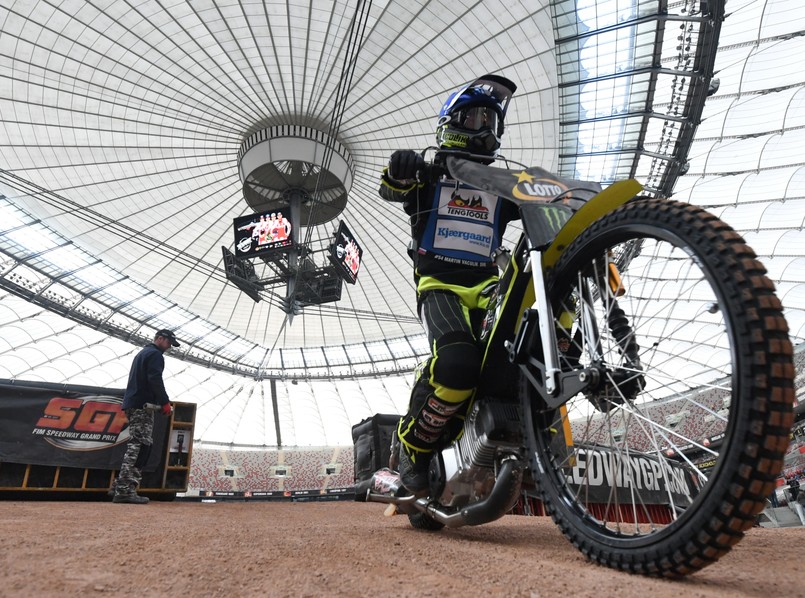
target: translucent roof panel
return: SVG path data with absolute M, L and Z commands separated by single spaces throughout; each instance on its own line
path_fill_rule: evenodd
M 805 17 L 791 17 L 802 7 L 793 0 L 746 1 L 729 2 L 729 13 L 723 25 L 715 65 L 716 76 L 719 81 L 718 91 L 708 98 L 689 154 L 690 170 L 677 181 L 673 198 L 701 205 L 721 217 L 740 232 L 765 264 L 777 286 L 794 342 L 802 342 L 805 337 L 805 303 L 803 299 L 805 268 L 805 171 L 800 157 L 805 153 L 805 137 L 802 126 L 805 115 L 805 75 L 800 71 L 798 58 L 805 49 L 803 37 L 790 35 L 802 30 Z

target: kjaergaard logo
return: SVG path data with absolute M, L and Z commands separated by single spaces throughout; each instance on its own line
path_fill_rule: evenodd
M 106 396 L 86 396 L 79 398 L 54 397 L 50 400 L 32 431 L 32 436 L 41 436 L 49 443 L 59 448 L 74 451 L 81 451 L 105 449 L 127 441 L 129 437 L 127 417 L 121 409 L 121 398 Z
M 460 238 L 463 240 L 478 243 L 490 244 L 492 240 L 491 235 L 486 235 L 451 229 L 447 227 L 440 227 L 436 230 L 439 237 L 450 238 Z

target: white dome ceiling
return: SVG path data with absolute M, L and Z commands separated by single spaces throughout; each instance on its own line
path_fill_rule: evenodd
M 493 5 L 373 3 L 367 19 L 356 23 L 353 33 L 363 44 L 349 55 L 350 23 L 356 13 L 353 2 L 245 3 L 241 2 L 113 4 L 15 2 L 0 12 L 4 89 L 2 105 L 3 193 L 16 205 L 135 282 L 209 322 L 260 346 L 290 348 L 351 344 L 420 334 L 407 249 L 408 225 L 400 207 L 382 202 L 377 195 L 379 174 L 392 151 L 402 147 L 423 148 L 434 143 L 435 115 L 447 94 L 482 71 L 498 72 L 516 80 L 520 88 L 510 114 L 506 142 L 516 160 L 556 166 L 556 88 L 550 15 L 545 4 L 510 3 L 506 12 Z M 339 107 L 335 105 L 345 57 L 357 55 L 336 136 L 355 160 L 355 181 L 342 216 L 365 249 L 358 285 L 344 285 L 341 301 L 305 309 L 289 326 L 281 308 L 264 300 L 257 304 L 225 279 L 220 246 L 233 247 L 232 219 L 253 212 L 245 201 L 237 168 L 238 149 L 249 134 L 267 124 L 327 126 Z M 164 324 L 178 329 L 179 337 L 193 341 L 194 330 L 182 331 L 188 316 Z M 331 238 L 338 221 L 312 231 L 324 242 Z

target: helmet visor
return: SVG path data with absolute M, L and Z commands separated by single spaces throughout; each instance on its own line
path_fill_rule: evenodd
M 511 98 L 517 87 L 513 82 L 505 78 L 495 75 L 488 74 L 466 85 L 450 96 L 440 110 L 439 115 L 444 116 L 452 113 L 453 107 L 467 90 L 471 89 L 475 89 L 476 93 L 480 93 L 489 97 L 498 104 L 501 114 L 505 116 Z
M 497 112 L 493 109 L 489 107 L 474 107 L 460 111 L 457 118 L 459 126 L 467 130 L 476 131 L 487 128 L 493 131 L 497 131 L 498 116 Z

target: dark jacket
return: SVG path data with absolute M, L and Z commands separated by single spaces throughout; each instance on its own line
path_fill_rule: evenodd
M 162 376 L 164 368 L 164 359 L 162 351 L 153 343 L 149 343 L 134 358 L 130 371 L 128 382 L 123 401 L 122 409 L 141 408 L 147 403 L 162 405 L 169 403 L 169 398 L 164 386 Z

